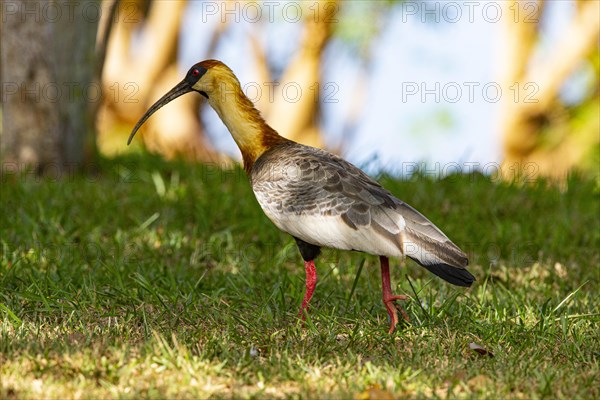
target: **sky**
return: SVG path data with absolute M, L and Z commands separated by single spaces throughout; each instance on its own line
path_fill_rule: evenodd
M 323 120 L 322 125 L 326 143 L 333 148 L 342 147 L 344 158 L 372 172 L 383 170 L 398 174 L 410 174 L 418 164 L 425 162 L 430 173 L 438 175 L 475 169 L 491 173 L 501 159 L 501 146 L 499 124 L 501 98 L 512 94 L 498 92 L 498 67 L 502 61 L 502 44 L 499 40 L 502 26 L 510 16 L 497 14 L 501 10 L 498 1 L 407 1 L 393 7 L 381 20 L 379 32 L 370 40 L 368 64 L 343 40 L 335 36 L 324 52 L 321 87 L 329 83 L 329 91 L 324 91 L 330 101 L 322 101 Z M 249 37 L 255 34 L 266 48 L 268 60 L 280 69 L 294 54 L 302 26 L 296 19 L 295 7 L 287 6 L 287 2 L 274 1 L 268 10 L 263 8 L 260 19 L 253 8 L 227 8 L 224 2 L 192 1 L 185 15 L 178 58 L 184 71 L 204 56 L 208 47 L 207 34 L 220 19 L 227 18 L 230 24 L 214 55 L 232 68 L 242 83 L 257 82 L 256 70 L 252 62 Z M 573 1 L 549 2 L 542 25 L 543 33 L 537 61 L 543 62 L 544 53 L 556 42 L 572 12 Z M 206 108 L 201 117 L 217 148 L 238 159 L 240 154 L 226 129 L 212 110 Z M 345 122 L 351 113 L 358 113 L 354 129 L 350 133 Z M 564 95 L 577 97 L 577 80 Z M 362 13 L 370 5 L 354 3 L 354 12 Z M 360 89 L 360 77 L 366 77 L 365 85 Z

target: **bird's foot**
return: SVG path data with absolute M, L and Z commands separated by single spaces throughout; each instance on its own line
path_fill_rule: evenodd
M 409 296 L 403 295 L 393 295 L 388 297 L 384 297 L 383 300 L 385 306 L 388 312 L 391 322 L 389 333 L 393 333 L 398 322 L 398 309 L 402 315 L 403 319 L 407 322 L 411 321 L 410 320 L 405 310 L 399 305 L 394 302 L 397 300 L 407 300 Z

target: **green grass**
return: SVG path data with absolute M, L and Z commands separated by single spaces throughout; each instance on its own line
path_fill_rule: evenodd
M 434 277 L 412 262 L 392 261 L 393 289 L 412 297 L 404 305 L 412 321 L 389 336 L 387 314 L 381 302 L 380 275 L 376 256 L 326 250 L 317 262 L 319 281 L 306 326 L 295 318 L 304 290 L 304 269 L 292 239 L 275 228 L 261 212 L 242 170 L 222 171 L 215 167 L 169 163 L 146 157 L 103 161 L 95 175 L 65 175 L 61 181 L 6 174 L 1 184 L 0 333 L 0 398 L 251 398 L 292 397 L 296 398 L 475 397 L 504 398 L 598 398 L 600 394 L 600 254 L 599 192 L 594 181 L 572 178 L 563 192 L 539 182 L 523 187 L 508 185 L 480 175 L 454 176 L 436 181 L 420 176 L 404 182 L 384 177 L 381 181 L 396 195 L 421 210 L 469 253 L 476 282 L 470 290 L 458 289 Z M 479 354 L 468 347 L 473 341 L 493 353 L 494 357 Z

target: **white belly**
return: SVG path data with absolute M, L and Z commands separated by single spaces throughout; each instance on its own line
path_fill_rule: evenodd
M 403 256 L 398 246 L 376 232 L 370 227 L 360 227 L 353 229 L 344 222 L 340 216 L 302 215 L 292 215 L 285 217 L 278 215 L 270 215 L 270 210 L 262 208 L 266 214 L 278 228 L 308 243 L 323 247 L 345 250 L 355 250 L 377 255 L 392 256 Z

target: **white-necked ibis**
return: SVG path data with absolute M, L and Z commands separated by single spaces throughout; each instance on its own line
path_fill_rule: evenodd
M 299 315 L 304 317 L 317 282 L 317 275 L 314 261 L 322 247 L 366 252 L 380 257 L 382 278 L 383 300 L 391 320 L 390 333 L 394 331 L 398 318 L 395 300 L 406 300 L 406 296 L 392 294 L 390 280 L 388 257 L 409 257 L 434 274 L 455 285 L 469 287 L 476 278 L 466 270 L 468 257 L 439 229 L 419 212 L 393 195 L 355 166 L 339 157 L 323 150 L 296 143 L 281 136 L 265 122 L 258 111 L 244 93 L 236 76 L 225 64 L 216 60 L 206 60 L 192 66 L 183 80 L 149 108 L 135 126 L 128 140 L 128 145 L 141 125 L 157 110 L 183 94 L 194 91 L 204 96 L 231 133 L 242 154 L 244 167 L 258 202 L 267 216 L 278 228 L 294 237 L 304 261 L 306 276 L 306 288 Z M 398 306 L 404 318 L 409 319 L 403 309 Z

